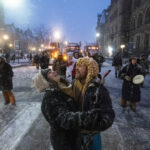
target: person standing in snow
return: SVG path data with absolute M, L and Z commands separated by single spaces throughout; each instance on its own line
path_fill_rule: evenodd
M 74 52 L 73 55 L 73 59 L 74 65 L 72 71 L 72 80 L 76 79 L 75 78 L 75 73 L 76 67 L 76 63 L 79 58 L 79 53 L 78 52 Z
M 66 73 L 67 62 L 63 60 L 63 55 L 58 55 L 58 58 L 54 60 L 53 66 L 53 70 L 55 71 L 60 75 L 64 77 L 65 77 Z
M 120 52 L 118 52 L 114 57 L 113 59 L 112 66 L 116 67 L 115 68 L 115 77 L 118 78 L 119 72 L 121 70 L 122 64 L 122 56 Z
M 136 103 L 140 101 L 141 97 L 140 92 L 141 94 L 140 89 L 140 84 L 134 84 L 133 82 L 133 78 L 137 75 L 143 75 L 144 73 L 140 65 L 137 64 L 137 57 L 133 56 L 132 56 L 130 60 L 129 64 L 128 64 L 124 67 L 122 69 L 119 74 L 119 76 L 122 80 L 123 78 L 122 93 L 121 106 L 124 107 L 126 107 L 127 103 L 128 100 L 130 103 L 131 110 L 134 112 L 136 112 Z
M 92 143 L 92 141 L 91 137 L 93 132 L 95 133 L 96 130 L 105 130 L 110 127 L 112 123 L 112 119 L 108 121 L 109 111 L 113 115 L 113 111 L 111 107 L 107 110 L 108 107 L 104 108 L 106 109 L 101 108 L 93 109 L 89 110 L 79 111 L 77 107 L 76 102 L 74 101 L 68 96 L 59 89 L 56 82 L 55 81 L 57 77 L 59 80 L 59 76 L 55 73 L 57 72 L 53 72 L 50 70 L 42 70 L 36 78 L 34 79 L 36 87 L 41 91 L 42 91 L 47 88 L 46 92 L 43 99 L 42 106 L 41 105 L 42 112 L 45 118 L 49 123 L 51 127 L 50 137 L 54 150 L 91 150 Z M 60 81 L 61 83 L 66 85 L 67 86 L 63 79 L 61 77 Z M 89 131 L 90 135 L 86 135 Z M 97 148 L 92 150 L 97 150 L 98 146 L 97 144 Z M 105 104 L 107 100 L 105 98 Z M 106 94 L 104 91 L 103 92 Z
M 17 104 L 16 103 L 16 101 L 14 95 L 12 91 L 13 87 L 12 79 L 13 75 L 12 67 L 8 64 L 2 56 L 0 56 L 0 89 L 2 92 L 5 102 L 4 104 L 6 105 L 10 103 L 13 105 Z
M 72 71 L 75 63 L 73 59 L 72 53 L 68 53 L 68 60 L 66 70 L 66 78 L 71 84 L 72 82 Z
M 101 148 L 100 131 L 104 131 L 112 125 L 115 115 L 112 106 L 111 100 L 108 92 L 106 88 L 101 84 L 100 83 L 100 79 L 98 78 L 99 70 L 98 64 L 96 62 L 93 58 L 83 57 L 85 58 L 79 58 L 76 64 L 76 70 L 75 79 L 72 85 L 68 86 L 68 87 L 61 83 L 59 78 L 54 79 L 58 84 L 59 88 L 66 94 L 73 98 L 76 103 L 77 107 L 78 110 L 82 112 L 87 111 L 95 110 L 97 109 L 101 109 L 104 111 L 101 114 L 99 125 L 99 129 L 95 127 L 95 131 L 84 130 L 80 132 L 83 137 L 83 142 L 85 139 L 85 146 L 86 148 L 86 144 L 90 144 L 91 148 L 87 148 L 87 150 L 100 150 Z M 93 143 L 92 144 L 87 141 L 91 141 L 88 139 L 93 139 Z

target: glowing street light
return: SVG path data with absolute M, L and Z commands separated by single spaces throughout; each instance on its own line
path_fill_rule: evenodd
M 10 48 L 13 47 L 13 44 L 10 43 L 9 46 Z
M 2 0 L 3 4 L 8 7 L 19 7 L 23 5 L 23 1 L 25 0 Z
M 44 48 L 44 44 L 41 44 L 41 47 Z
M 108 46 L 108 49 L 109 57 L 113 56 L 112 55 L 113 48 L 110 46 Z
M 6 40 L 10 39 L 9 38 L 9 36 L 5 34 L 4 36 L 3 34 L 3 39 Z
M 67 46 L 68 45 L 68 41 L 66 41 L 63 43 Z
M 100 33 L 96 33 L 96 36 L 97 38 L 100 37 Z
M 33 46 L 31 50 L 34 51 L 37 49 L 34 47 Z
M 61 37 L 61 35 L 59 31 L 55 31 L 54 36 L 56 40 L 59 40 Z
M 122 48 L 122 58 L 123 56 L 123 51 L 125 47 L 125 45 L 123 43 L 122 45 L 120 45 L 121 50 Z
M 125 47 L 125 45 L 123 44 L 119 46 L 121 47 L 119 48 L 124 49 Z

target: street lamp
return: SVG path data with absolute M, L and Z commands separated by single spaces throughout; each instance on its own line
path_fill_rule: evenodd
M 59 51 L 60 53 L 61 49 L 59 46 L 59 41 L 61 37 L 61 33 L 59 31 L 55 31 L 54 34 L 54 38 L 56 39 L 57 43 L 57 48 Z
M 113 56 L 112 55 L 113 48 L 110 46 L 108 46 L 108 49 L 109 57 Z
M 10 48 L 13 47 L 13 44 L 10 43 L 9 46 Z
M 8 7 L 19 7 L 23 5 L 23 0 L 2 0 L 3 4 Z
M 99 38 L 100 37 L 100 33 L 96 33 L 96 37 Z
M 54 36 L 56 40 L 59 40 L 61 37 L 61 33 L 59 31 L 55 31 Z
M 4 36 L 3 34 L 3 39 L 6 40 L 10 39 L 9 38 L 9 36 L 5 34 Z
M 41 44 L 41 48 L 44 48 L 44 44 Z
M 66 41 L 63 43 L 67 46 L 68 45 L 68 41 Z
M 123 56 L 123 50 L 125 47 L 125 45 L 123 43 L 122 45 L 120 45 L 121 50 L 122 48 L 122 58 Z

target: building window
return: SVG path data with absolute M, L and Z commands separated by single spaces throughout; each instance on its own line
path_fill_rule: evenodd
M 145 19 L 145 24 L 146 24 L 150 23 L 150 8 L 148 8 L 146 12 Z
M 140 48 L 140 36 L 137 36 L 136 41 L 136 47 L 137 49 Z
M 141 0 L 135 0 L 134 3 L 134 9 L 138 8 L 140 6 L 141 2 Z
M 134 30 L 135 28 L 135 19 L 136 18 L 132 19 L 131 24 L 131 29 Z
M 141 3 L 141 0 L 136 0 L 136 7 L 139 7 Z
M 142 25 L 143 19 L 142 20 L 143 16 L 141 13 L 138 18 L 137 27 L 140 27 Z
M 144 47 L 146 50 L 149 46 L 149 34 L 147 33 L 145 33 L 144 42 Z

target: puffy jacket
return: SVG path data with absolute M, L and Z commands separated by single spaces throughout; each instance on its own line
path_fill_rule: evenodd
M 3 61 L 0 65 L 0 90 L 4 91 L 5 90 L 12 90 L 13 89 L 13 85 L 12 81 L 13 73 L 12 68 L 8 63 L 4 62 Z

